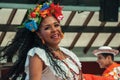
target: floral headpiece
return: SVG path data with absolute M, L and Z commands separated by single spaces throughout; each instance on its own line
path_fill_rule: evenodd
M 48 16 L 53 15 L 55 16 L 58 21 L 62 20 L 63 19 L 62 8 L 62 7 L 58 5 L 60 4 L 55 4 L 52 2 L 47 2 L 43 3 L 43 5 L 39 5 L 39 3 L 34 9 L 30 9 L 28 13 L 28 19 L 23 23 L 23 27 L 24 26 L 28 29 L 33 32 L 37 30 L 38 30 L 38 26 L 40 25 L 42 19 L 43 19 Z

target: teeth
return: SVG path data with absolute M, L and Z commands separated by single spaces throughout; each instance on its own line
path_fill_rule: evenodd
M 52 38 L 58 38 L 58 36 L 59 35 L 56 34 L 52 35 Z

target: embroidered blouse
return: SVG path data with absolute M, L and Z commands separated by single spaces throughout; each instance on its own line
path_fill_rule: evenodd
M 36 47 L 32 48 L 28 53 L 28 54 L 25 65 L 25 71 L 27 75 L 25 80 L 29 80 L 29 58 L 30 56 L 34 56 L 36 53 L 44 62 L 46 66 L 47 64 L 47 67 L 43 70 L 42 75 L 42 80 L 49 80 L 47 79 L 52 80 L 63 80 L 61 76 L 58 75 L 60 74 L 57 74 L 53 68 L 50 64 L 50 63 L 46 54 L 49 54 L 44 51 L 46 50 Z M 66 72 L 66 76 L 69 77 L 65 80 L 75 80 L 73 79 L 78 80 L 79 80 L 79 76 L 75 74 L 72 73 L 74 72 L 71 72 L 69 68 L 70 68 L 75 72 L 79 74 L 80 71 L 78 70 L 81 69 L 81 64 L 79 60 L 75 54 L 71 51 L 62 47 L 60 47 L 60 50 L 64 52 L 64 54 L 71 56 L 67 58 L 61 61 L 61 60 L 56 59 L 57 64 L 61 67 L 61 69 L 65 71 Z M 75 65 L 75 63 L 69 58 L 71 58 L 75 61 L 77 65 Z M 67 64 L 68 66 L 65 65 L 65 63 Z M 66 62 L 64 63 L 62 62 Z

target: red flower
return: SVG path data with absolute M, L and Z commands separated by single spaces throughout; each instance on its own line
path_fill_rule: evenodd
M 33 18 L 37 17 L 36 16 L 36 14 L 37 13 L 34 12 L 30 13 L 30 17 Z
M 56 5 L 55 6 L 53 2 L 50 6 L 50 12 L 55 15 L 55 16 L 58 20 L 62 20 L 63 18 L 62 11 L 62 7 L 59 6 L 59 4 Z

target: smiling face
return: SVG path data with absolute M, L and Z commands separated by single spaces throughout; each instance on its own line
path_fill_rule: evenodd
M 99 64 L 100 68 L 106 68 L 112 64 L 113 62 L 111 58 L 111 56 L 106 56 L 105 58 L 102 54 L 98 54 L 97 57 L 97 63 Z
M 38 33 L 37 31 L 38 36 L 45 41 L 45 44 L 51 47 L 55 47 L 58 46 L 58 45 L 63 37 L 63 35 L 61 30 L 60 23 L 56 20 L 57 19 L 52 16 L 49 16 L 45 18 L 42 22 L 40 28 Z

